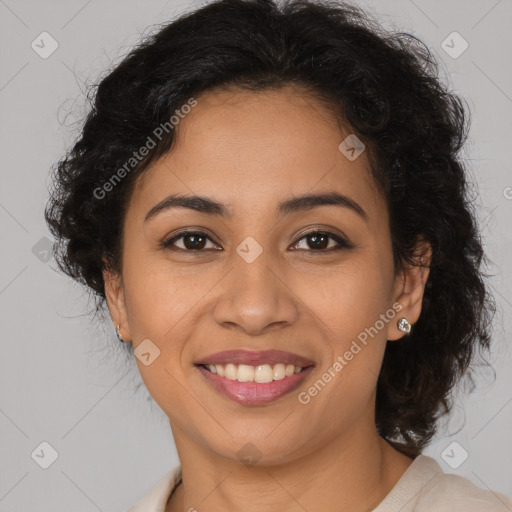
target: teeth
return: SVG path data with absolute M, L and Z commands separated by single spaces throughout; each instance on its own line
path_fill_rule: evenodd
M 280 380 L 286 377 L 285 369 L 285 365 L 283 364 L 276 364 L 273 369 L 273 380 Z
M 240 364 L 238 367 L 238 374 L 237 380 L 240 382 L 249 382 L 254 381 L 254 367 L 247 365 Z
M 262 383 L 267 383 L 273 381 L 273 368 L 269 364 L 265 364 L 257 367 L 254 373 L 254 378 L 255 382 Z
M 238 371 L 237 367 L 233 364 L 227 364 L 225 367 L 225 377 L 231 380 L 237 380 L 238 375 Z
M 281 380 L 294 374 L 302 371 L 303 367 L 295 366 L 291 364 L 286 365 L 282 363 L 274 364 L 276 365 L 265 364 L 254 366 L 242 364 L 237 365 L 229 363 L 225 365 L 207 365 L 208 369 L 213 373 L 231 380 L 237 380 L 240 382 L 247 382 L 268 383 L 274 380 Z

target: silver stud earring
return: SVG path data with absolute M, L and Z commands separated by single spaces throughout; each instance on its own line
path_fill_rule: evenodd
M 398 329 L 408 334 L 409 333 L 410 333 L 412 327 L 411 325 L 405 317 L 399 319 L 397 323 Z

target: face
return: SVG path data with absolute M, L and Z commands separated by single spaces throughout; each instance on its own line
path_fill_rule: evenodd
M 299 89 L 288 87 L 275 91 L 255 93 L 223 90 L 205 93 L 180 123 L 175 147 L 142 175 L 130 201 L 124 222 L 122 275 L 104 272 L 108 303 L 115 324 L 120 324 L 122 338 L 132 340 L 140 373 L 151 395 L 168 416 L 175 438 L 229 459 L 237 460 L 248 450 L 254 450 L 268 464 L 293 460 L 355 429 L 374 429 L 375 390 L 386 342 L 402 337 L 396 321 L 404 315 L 412 324 L 418 319 L 426 274 L 411 268 L 395 276 L 386 203 L 372 181 L 365 152 L 351 160 L 338 147 L 351 131 L 341 129 L 330 113 Z M 178 205 L 167 199 L 171 196 L 183 198 Z M 305 201 L 298 198 L 311 195 L 318 198 Z M 205 199 L 185 203 L 195 195 Z

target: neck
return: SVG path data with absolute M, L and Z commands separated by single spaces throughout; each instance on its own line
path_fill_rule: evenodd
M 227 510 L 250 512 L 290 512 L 298 510 L 321 510 L 325 512 L 358 512 L 375 508 L 390 491 L 412 462 L 410 458 L 401 454 L 379 437 L 373 423 L 365 429 L 359 423 L 343 434 L 320 446 L 314 446 L 309 452 L 289 463 L 244 465 L 237 460 L 228 459 L 212 452 L 188 437 L 186 432 L 173 425 L 173 432 L 182 468 L 183 484 L 177 488 L 167 506 L 166 512 L 193 510 L 204 512 Z

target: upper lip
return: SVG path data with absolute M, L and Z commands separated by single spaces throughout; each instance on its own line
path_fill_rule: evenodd
M 294 366 L 303 367 L 314 365 L 313 361 L 294 353 L 278 350 L 253 351 L 247 350 L 226 350 L 205 357 L 196 362 L 197 365 L 205 365 L 226 364 L 230 363 L 235 364 L 243 364 L 255 366 L 265 364 L 276 364 L 280 363 L 287 364 L 293 364 Z

